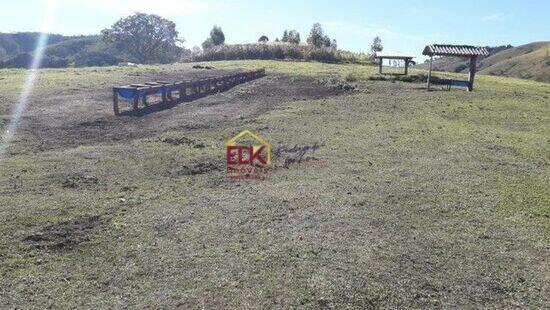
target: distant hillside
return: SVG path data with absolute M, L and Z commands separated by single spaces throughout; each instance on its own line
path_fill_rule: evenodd
M 480 74 L 516 77 L 546 82 L 550 82 L 550 41 L 536 42 L 516 47 L 506 46 L 507 47 L 490 48 L 490 55 L 478 60 L 478 69 Z M 468 60 L 455 57 L 444 57 L 433 60 L 433 69 L 437 71 L 441 71 L 460 72 L 464 73 L 468 72 Z M 429 64 L 425 63 L 416 67 L 427 69 Z
M 51 33 L 48 37 L 47 45 L 41 67 L 93 66 L 112 65 L 120 62 L 128 58 L 116 49 L 101 42 L 98 36 L 64 36 Z M 32 58 L 32 53 L 36 46 L 40 33 L 0 33 L 0 68 L 22 68 L 30 66 Z
M 0 61 L 4 61 L 8 59 L 16 56 L 23 53 L 28 53 L 33 51 L 40 34 L 36 32 L 23 32 L 21 33 L 0 33 Z M 48 38 L 47 44 L 54 44 L 70 38 L 62 35 L 50 34 Z

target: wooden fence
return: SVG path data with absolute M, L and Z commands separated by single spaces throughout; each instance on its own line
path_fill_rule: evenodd
M 205 78 L 197 80 L 186 80 L 174 82 L 161 81 L 142 83 L 144 84 L 134 84 L 113 88 L 113 108 L 115 116 L 120 114 L 119 105 L 119 96 L 131 101 L 132 105 L 134 111 L 138 110 L 140 99 L 144 106 L 148 106 L 147 97 L 151 95 L 160 94 L 162 99 L 162 104 L 174 104 L 191 100 L 228 89 L 236 85 L 258 78 L 265 76 L 265 68 L 256 70 L 237 73 L 217 77 Z M 177 97 L 172 93 L 177 91 Z

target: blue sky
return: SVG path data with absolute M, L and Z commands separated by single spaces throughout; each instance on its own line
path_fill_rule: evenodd
M 5 1 L 0 11 L 0 32 L 40 31 L 45 7 L 48 3 L 55 2 L 53 23 L 49 32 L 71 35 L 80 34 L 97 34 L 102 29 L 108 27 L 121 17 L 136 11 L 159 14 L 175 22 L 181 36 L 185 38 L 187 47 L 198 45 L 203 41 L 214 24 L 221 26 L 225 33 L 227 43 L 255 42 L 263 33 L 272 40 L 281 36 L 284 29 L 297 29 L 304 41 L 313 23 L 320 22 L 328 35 L 338 41 L 339 48 L 355 51 L 367 51 L 374 36 L 380 35 L 386 51 L 420 56 L 423 46 L 432 43 L 446 43 L 484 45 L 501 45 L 506 44 L 519 45 L 535 41 L 550 40 L 550 1 L 484 1 L 480 0 L 440 1 L 354 1 L 254 1 L 240 0 L 236 1 L 158 0 L 29 0 L 25 1 Z

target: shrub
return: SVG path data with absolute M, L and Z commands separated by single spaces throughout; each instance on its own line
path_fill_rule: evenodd
M 254 59 L 283 59 L 287 58 L 294 59 L 303 59 L 304 52 L 302 50 L 306 47 L 297 45 L 280 43 L 278 44 L 273 43 L 271 44 L 238 44 L 213 46 L 204 50 L 203 53 L 193 55 L 193 61 L 225 60 Z
M 81 67 L 84 66 L 106 66 L 113 65 L 117 64 L 122 61 L 122 59 L 110 53 L 104 51 L 98 50 L 93 50 L 89 51 L 85 51 L 80 53 L 76 55 L 75 60 L 75 66 Z
M 371 56 L 363 53 L 354 53 L 347 51 L 338 51 L 331 47 L 323 47 L 317 48 L 310 45 L 302 45 L 290 43 L 257 43 L 253 44 L 237 44 L 213 46 L 204 50 L 202 53 L 193 53 L 192 58 L 193 61 L 237 60 L 244 59 L 283 59 L 306 60 L 333 63 L 345 62 L 348 63 L 368 63 L 372 60 Z
M 464 64 L 461 64 L 457 66 L 454 70 L 454 72 L 458 73 L 461 72 L 467 68 L 468 68 L 468 65 Z
M 30 67 L 33 57 L 28 53 L 22 53 L 5 61 L 0 64 L 0 67 L 5 68 L 26 68 Z
M 53 56 L 45 56 L 42 61 L 41 67 L 48 68 L 60 68 L 67 67 L 69 63 L 68 59 L 66 58 L 59 57 Z
M 351 72 L 349 73 L 345 76 L 345 81 L 350 82 L 354 82 L 358 80 L 358 78 L 356 74 L 357 73 Z
M 332 51 L 328 48 L 322 47 L 319 48 L 311 48 L 305 56 L 306 61 L 307 60 L 313 60 L 321 62 L 332 63 L 340 62 L 336 52 Z

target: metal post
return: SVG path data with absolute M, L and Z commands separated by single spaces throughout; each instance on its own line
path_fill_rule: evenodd
M 380 58 L 379 67 L 379 74 L 382 74 L 382 68 L 383 62 L 383 58 Z

